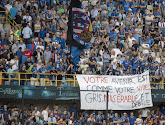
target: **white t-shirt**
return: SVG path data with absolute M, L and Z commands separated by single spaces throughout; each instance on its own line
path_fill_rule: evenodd
M 9 4 L 5 5 L 5 7 L 6 7 L 9 12 L 12 7 L 10 4 Z
M 23 27 L 22 35 L 23 33 L 23 38 L 27 39 L 31 37 L 29 36 L 32 35 L 32 31 L 29 27 L 25 27 L 24 29 Z
M 163 41 L 159 41 L 159 45 L 163 48 L 164 48 L 164 44 L 165 42 Z
M 121 53 L 120 49 L 116 48 L 117 49 L 112 49 L 112 51 L 115 51 L 115 57 L 116 59 L 117 55 L 122 55 L 122 51 Z M 112 59 L 112 54 L 111 57 Z
M 39 111 L 34 111 L 35 115 L 36 116 L 37 116 L 37 119 L 35 120 L 39 121 L 39 117 L 38 116 L 40 113 Z
M 114 70 L 115 68 L 116 70 L 117 65 L 117 61 L 116 63 L 117 59 L 115 58 L 111 63 L 111 64 Z M 115 62 L 115 63 L 114 64 L 114 62 Z
M 10 63 L 15 65 L 12 65 L 12 69 L 13 71 L 18 70 L 18 60 L 13 59 L 10 61 Z M 15 63 L 15 64 L 14 63 Z
M 143 120 L 139 118 L 138 119 L 137 117 L 136 122 L 140 122 L 142 123 L 137 123 L 137 125 L 142 125 L 143 124 Z
M 39 24 L 35 24 L 34 27 L 39 28 L 41 28 L 41 25 Z M 40 30 L 35 30 L 35 32 L 40 32 Z
M 44 50 L 44 46 L 40 45 L 42 46 L 38 45 L 37 45 L 36 49 L 39 48 L 42 50 Z
M 149 52 L 149 50 L 147 49 L 143 49 L 143 54 L 148 54 Z M 149 47 L 149 44 L 142 44 L 142 47 Z
M 151 111 L 148 109 L 142 109 L 140 110 L 142 117 L 147 117 L 149 112 Z
M 163 22 L 159 22 L 158 25 L 158 26 L 163 27 L 165 27 L 165 22 L 161 23 Z
M 83 65 L 83 62 L 87 59 L 81 59 L 80 57 L 80 60 L 79 65 Z
M 137 40 L 133 37 L 131 38 L 129 37 L 128 36 L 129 46 L 130 47 L 132 47 L 133 44 L 132 43 L 133 40 Z
M 147 20 L 153 20 L 154 19 L 154 15 L 149 16 L 151 17 L 147 16 L 146 17 L 146 22 L 147 25 L 151 25 L 151 23 L 152 22 L 148 21 Z
M 43 109 L 42 114 L 43 116 L 45 121 L 48 121 L 48 111 L 44 110 Z
M 29 16 L 24 15 L 26 16 L 23 16 L 23 20 L 26 19 L 27 23 L 31 24 L 29 23 L 32 19 L 32 18 L 29 14 Z

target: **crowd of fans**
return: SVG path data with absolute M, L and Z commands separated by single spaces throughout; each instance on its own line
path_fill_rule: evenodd
M 18 108 L 19 107 L 14 104 L 8 103 L 7 105 L 3 105 L 1 106 L 0 115 L 0 125 L 6 124 L 9 125 L 21 125 L 23 121 L 22 122 L 22 118 L 24 119 L 24 124 L 27 125 L 47 125 L 48 123 L 51 125 L 55 124 L 66 125 L 64 124 L 71 125 L 106 125 L 106 113 L 103 111 L 84 111 L 78 110 L 78 108 L 74 102 L 70 108 L 66 107 L 63 108 L 59 106 L 61 105 L 55 105 L 54 108 L 50 109 L 50 105 L 48 105 L 44 108 L 40 108 L 31 104 L 28 106 L 24 106 L 24 113 L 23 118 L 22 115 L 22 109 Z M 108 112 L 107 121 L 108 125 L 165 125 L 165 106 L 161 104 L 161 105 L 156 108 L 157 109 L 152 109 L 150 110 L 146 108 L 132 112 L 133 111 L 126 111 L 118 112 L 111 110 Z
M 10 22 L 14 21 L 18 24 L 13 27 L 13 24 L 9 30 L 7 30 L 7 24 L 3 24 L 3 26 L 0 30 L 0 72 L 9 72 L 7 73 L 3 73 L 3 78 L 10 78 L 19 77 L 12 72 L 30 73 L 32 74 L 21 74 L 21 79 L 30 79 L 30 85 L 37 85 L 38 73 L 43 73 L 39 75 L 41 87 L 45 85 L 45 79 L 49 79 L 54 84 L 55 80 L 72 80 L 73 76 L 68 74 L 85 74 L 90 75 L 94 74 L 107 75 L 115 75 L 119 76 L 124 75 L 129 75 L 140 74 L 146 70 L 150 70 L 151 81 L 156 82 L 160 82 L 164 81 L 165 61 L 164 63 L 165 49 L 165 0 L 92 0 L 88 0 L 88 6 L 85 6 L 85 10 L 91 20 L 93 27 L 93 34 L 94 38 L 90 41 L 92 42 L 90 49 L 84 49 L 84 51 L 80 57 L 80 61 L 77 65 L 73 65 L 72 56 L 70 52 L 70 46 L 66 45 L 67 33 L 68 11 L 70 0 L 0 0 L 0 10 L 6 13 L 0 12 L 0 16 L 5 17 L 6 14 L 10 16 Z M 6 124 L 13 125 L 20 125 L 23 117 L 26 125 L 54 123 L 73 125 L 105 125 L 105 113 L 101 111 L 78 111 L 75 104 L 69 109 L 65 108 L 60 111 L 57 104 L 51 111 L 48 105 L 45 109 L 39 109 L 32 105 L 29 107 L 24 107 L 24 115 L 22 115 L 21 109 L 13 105 L 5 105 L 1 106 L 0 115 L 0 125 Z M 164 125 L 165 106 L 161 106 L 154 110 L 143 109 L 139 111 L 139 115 L 134 116 L 134 112 L 115 113 L 117 112 L 110 111 L 108 115 L 108 125 L 151 125 Z M 72 86 L 72 82 L 60 82 L 59 85 Z M 21 85 L 28 85 L 29 83 L 25 80 L 21 80 Z M 162 88 L 165 86 L 153 85 L 152 88 Z M 10 81 L 4 79 L 1 83 L 6 84 Z M 44 75 L 45 72 L 50 74 L 48 75 Z M 81 0 L 84 4 L 86 0 Z M 6 21 L 2 18 L 1 22 Z M 10 84 L 13 83 L 11 79 Z
M 147 70 L 151 71 L 150 72 L 152 82 L 162 82 L 164 75 L 165 67 L 165 63 L 163 59 L 165 55 L 165 23 L 164 19 L 165 15 L 165 0 L 88 0 L 88 4 L 85 8 L 85 10 L 92 22 L 94 39 L 90 40 L 93 42 L 90 47 L 90 49 L 84 49 L 84 51 L 80 57 L 80 61 L 77 65 L 73 65 L 72 56 L 70 52 L 70 46 L 66 44 L 67 33 L 68 11 L 70 0 L 28 0 L 24 1 L 18 0 L 1 0 L 1 11 L 5 11 L 5 13 L 0 13 L 3 18 L 7 13 L 10 17 L 11 23 L 13 20 L 18 24 L 13 27 L 11 24 L 11 28 L 8 32 L 5 23 L 0 30 L 1 35 L 0 42 L 0 71 L 10 73 L 14 72 L 33 73 L 32 75 L 21 75 L 21 78 L 26 78 L 31 79 L 31 85 L 37 85 L 37 73 L 51 73 L 50 80 L 55 81 L 57 75 L 59 80 L 73 79 L 73 76 L 65 76 L 65 74 L 95 74 L 118 75 L 116 76 L 125 75 L 130 75 L 139 74 Z M 40 85 L 45 85 L 45 79 L 48 77 L 44 75 L 40 75 L 41 80 Z M 13 75 L 3 74 L 4 79 L 13 77 Z M 164 88 L 161 86 L 153 85 L 153 88 Z M 21 80 L 21 85 L 28 84 L 23 80 Z M 81 0 L 84 4 L 86 0 Z M 6 20 L 1 19 L 2 22 Z

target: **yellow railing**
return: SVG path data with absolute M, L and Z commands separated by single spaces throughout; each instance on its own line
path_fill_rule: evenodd
M 12 72 L 13 73 L 7 72 L 0 72 L 0 84 L 1 86 L 3 82 L 7 81 L 11 82 L 12 81 L 17 81 L 19 86 L 20 84 L 21 86 L 21 81 L 27 82 L 31 81 L 35 81 L 37 82 L 37 86 L 39 86 L 39 82 L 43 81 L 45 82 L 45 86 L 50 86 L 50 82 L 54 82 L 54 86 L 58 87 L 56 86 L 58 86 L 58 82 L 70 82 L 72 85 L 69 87 L 74 87 L 79 86 L 75 83 L 77 82 L 75 74 L 71 74 L 59 75 L 53 75 L 50 73 L 28 73 Z M 60 80 L 59 81 L 58 76 L 62 76 L 61 77 L 66 79 L 64 80 L 65 79 Z M 49 78 L 52 76 L 53 78 L 53 76 L 55 77 L 55 81 Z M 34 75 L 37 76 L 33 79 L 32 79 Z M 20 76 L 24 75 L 25 77 L 23 78 Z M 9 78 L 4 78 L 4 76 L 6 76 Z M 42 76 L 46 77 L 42 79 L 43 78 L 39 78 L 42 77 Z
M 48 123 L 48 125 L 68 125 L 65 123 L 61 124 L 63 123 Z
M 21 82 L 23 82 L 27 84 L 28 82 L 31 86 L 31 81 L 35 81 L 37 87 L 38 86 L 52 86 L 50 85 L 53 83 L 52 87 L 53 86 L 55 86 L 55 87 L 59 86 L 59 83 L 61 86 L 61 83 L 67 83 L 67 86 L 70 87 L 78 87 L 78 83 L 76 77 L 76 75 L 74 74 L 65 74 L 61 75 L 57 74 L 45 73 L 28 73 L 12 72 L 13 73 L 7 72 L 0 72 L 0 85 L 5 84 L 6 80 L 9 84 L 10 83 L 14 81 L 17 81 L 18 85 L 21 85 Z M 151 85 L 152 85 L 156 84 L 160 86 L 158 87 L 164 89 L 164 81 L 165 77 L 159 82 L 153 82 L 150 80 L 151 81 Z M 59 81 L 58 76 L 61 76 L 62 78 L 62 80 L 60 80 Z M 51 77 L 52 77 L 54 76 L 54 80 L 53 81 Z M 41 82 L 44 82 L 44 84 L 42 85 L 41 84 Z M 43 76 L 44 76 L 44 78 L 40 78 Z M 33 77 L 31 76 L 35 76 L 35 78 Z M 151 80 L 151 77 L 150 78 Z M 35 79 L 32 79 L 33 78 Z
M 6 15 L 4 16 L 6 17 L 0 17 L 2 19 L 6 19 L 6 25 L 9 21 L 10 23 L 13 27 L 16 27 L 17 26 L 21 32 L 21 27 L 12 19 L 10 15 L 6 14 L 6 13 L 6 11 L 0 11 L 0 13 L 5 13 Z

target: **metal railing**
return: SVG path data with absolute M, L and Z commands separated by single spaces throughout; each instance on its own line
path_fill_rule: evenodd
M 0 72 L 0 85 L 7 83 L 7 85 L 12 85 L 15 81 L 17 86 L 18 85 L 20 86 L 22 82 L 26 84 L 24 85 L 31 85 L 32 80 L 34 83 L 35 81 L 35 86 L 53 86 L 57 87 L 64 83 L 68 84 L 67 85 L 67 87 L 77 87 L 78 85 L 77 79 L 76 78 L 76 74 L 59 74 L 43 73 L 29 73 L 13 72 Z M 156 82 L 152 81 L 152 79 L 150 76 L 150 81 L 151 85 L 156 85 L 160 87 L 158 88 L 164 89 L 164 81 L 165 77 L 162 78 L 162 80 Z M 157 77 L 155 77 L 155 79 L 160 79 Z M 45 84 L 40 84 L 43 82 Z
M 5 16 L 4 17 L 0 17 L 0 19 L 6 19 L 6 24 L 9 22 L 15 29 L 16 25 L 19 29 L 21 31 L 22 28 L 13 20 L 11 16 L 6 13 L 6 11 L 0 11 L 0 13 L 5 13 Z
M 45 86 L 51 86 L 50 83 L 50 82 L 54 82 L 54 86 L 56 86 L 57 87 L 59 82 L 70 82 L 72 85 L 69 87 L 74 87 L 78 86 L 76 84 L 77 80 L 76 79 L 76 75 L 74 74 L 70 74 L 60 75 L 62 74 L 54 75 L 50 74 L 52 73 L 28 73 L 12 72 L 13 73 L 7 72 L 0 72 L 0 85 L 1 85 L 6 81 L 10 82 L 13 81 L 17 81 L 19 86 L 20 84 L 21 86 L 21 81 L 27 82 L 31 81 L 35 81 L 37 84 L 38 87 L 39 85 L 39 83 L 43 81 L 45 82 Z M 53 80 L 49 77 L 53 77 L 54 76 L 55 79 Z M 58 79 L 59 76 L 63 77 L 61 78 L 63 79 Z M 40 78 L 43 76 L 44 76 L 44 78 Z M 24 78 L 22 77 L 23 75 L 24 77 Z M 37 77 L 32 77 L 35 76 Z M 33 78 L 35 79 L 32 79 Z
M 65 123 L 48 123 L 48 125 L 68 125 Z

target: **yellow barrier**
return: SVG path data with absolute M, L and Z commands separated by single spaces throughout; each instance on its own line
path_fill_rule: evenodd
M 37 82 L 37 86 L 39 86 L 39 82 L 42 87 L 41 82 L 43 82 L 46 84 L 43 86 L 52 86 L 51 85 L 51 83 L 54 83 L 54 85 L 52 85 L 53 86 L 57 87 L 58 85 L 59 87 L 58 83 L 60 84 L 66 82 L 68 82 L 72 85 L 67 87 L 76 87 L 78 86 L 76 76 L 75 74 L 66 74 L 62 76 L 61 74 L 62 80 L 59 80 L 58 77 L 60 75 L 53 75 L 50 73 L 28 73 L 12 72 L 13 73 L 7 72 L 0 72 L 0 85 L 2 85 L 2 82 L 7 81 L 11 82 L 12 81 L 18 81 L 18 85 L 22 85 L 21 84 L 22 81 L 27 83 L 28 82 L 34 81 Z M 159 86 L 159 88 L 163 89 L 164 87 L 164 81 L 165 77 L 159 82 L 151 82 L 151 86 L 152 84 L 154 85 L 158 84 Z M 42 75 L 46 78 L 40 79 L 40 78 L 41 74 Z M 33 78 L 32 75 L 36 75 L 36 78 L 35 79 L 31 79 Z M 53 76 L 56 78 L 53 80 L 49 77 Z M 4 75 L 6 76 L 4 79 Z M 69 85 L 68 83 L 67 85 Z
M 6 13 L 6 11 L 0 11 L 0 13 L 5 13 L 6 15 L 4 16 L 6 17 L 0 17 L 2 20 L 3 18 L 6 19 L 6 25 L 9 21 L 10 23 L 13 27 L 17 26 L 19 28 L 20 32 L 22 28 L 12 19 L 10 15 L 6 14 Z
M 76 85 L 76 81 L 77 81 L 74 73 L 73 75 L 70 74 L 66 74 L 63 76 L 61 77 L 66 79 L 64 80 L 65 79 L 59 80 L 58 81 L 58 76 L 60 75 L 53 75 L 50 73 L 28 73 L 12 72 L 13 73 L 5 72 L 0 72 L 0 85 L 2 85 L 2 81 L 9 81 L 13 80 L 14 81 L 18 81 L 18 85 L 21 85 L 21 81 L 27 82 L 32 81 L 31 77 L 32 78 L 33 78 L 32 75 L 36 75 L 36 78 L 34 79 L 32 80 L 38 82 L 37 83 L 37 86 L 39 86 L 39 82 L 43 81 L 45 82 L 45 86 L 50 86 L 50 82 L 54 82 L 54 83 L 56 87 L 58 86 L 58 82 L 72 82 L 73 85 L 69 87 L 75 87 Z M 53 81 L 51 78 L 50 80 L 50 76 L 55 76 L 55 81 Z M 41 75 L 45 76 L 45 78 L 41 79 L 40 78 Z M 24 79 L 23 77 L 22 79 L 21 75 L 25 75 Z M 4 75 L 8 77 L 9 78 L 5 78 L 3 77 Z M 70 77 L 74 77 L 71 79 L 69 78 L 68 80 L 68 76 Z
M 62 123 L 64 124 L 60 123 L 48 123 L 48 125 L 68 125 L 65 123 L 66 124 Z

